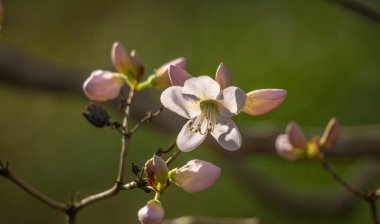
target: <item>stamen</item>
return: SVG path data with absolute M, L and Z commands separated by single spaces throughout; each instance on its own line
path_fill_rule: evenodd
M 200 102 L 200 105 L 201 113 L 194 121 L 189 123 L 189 128 L 191 132 L 198 133 L 198 132 L 203 135 L 207 134 L 207 132 L 209 132 L 213 131 L 216 123 L 216 119 L 218 114 L 219 114 L 219 110 L 220 106 L 218 101 L 214 100 L 205 100 Z M 202 128 L 205 127 L 204 131 Z

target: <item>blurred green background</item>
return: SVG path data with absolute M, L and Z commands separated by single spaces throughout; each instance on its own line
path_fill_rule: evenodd
M 304 1 L 300 0 L 176 1 L 141 1 L 113 0 L 105 1 L 83 0 L 40 0 L 36 1 L 20 0 L 4 0 L 5 20 L 0 40 L 1 44 L 41 61 L 62 67 L 90 71 L 99 68 L 110 68 L 110 47 L 115 40 L 121 41 L 128 49 L 137 48 L 148 73 L 170 59 L 183 56 L 188 60 L 188 70 L 193 74 L 214 74 L 219 63 L 224 62 L 232 73 L 234 84 L 247 91 L 263 88 L 282 88 L 288 90 L 288 97 L 281 107 L 272 113 L 261 117 L 240 116 L 236 119 L 241 129 L 253 129 L 260 133 L 260 128 L 274 127 L 283 128 L 289 120 L 296 120 L 300 125 L 323 127 L 332 116 L 337 116 L 344 126 L 380 124 L 380 25 L 331 1 L 323 0 Z M 69 92 L 53 92 L 35 88 L 25 88 L 0 82 L 1 117 L 0 122 L 0 159 L 11 161 L 11 166 L 18 175 L 41 191 L 61 201 L 67 200 L 71 191 L 80 191 L 83 196 L 106 189 L 113 183 L 117 169 L 120 146 L 120 136 L 115 132 L 91 127 L 80 114 L 88 101 L 84 96 Z M 203 147 L 182 156 L 174 165 L 179 166 L 193 158 L 207 160 L 225 169 L 217 185 L 201 193 L 188 194 L 172 186 L 162 198 L 167 219 L 188 215 L 214 217 L 257 217 L 266 223 L 369 223 L 369 212 L 365 203 L 358 200 L 353 208 L 341 214 L 319 214 L 315 215 L 290 213 L 270 204 L 269 199 L 257 197 L 234 181 L 234 174 L 223 163 L 220 157 L 207 148 Z M 267 178 L 275 185 L 304 194 L 320 193 L 333 195 L 343 191 L 315 161 L 303 161 L 290 163 L 271 155 L 254 155 L 243 161 Z M 63 223 L 63 216 L 32 198 L 4 179 L 0 179 L 0 223 Z M 77 223 L 137 223 L 136 211 L 154 196 L 136 190 L 122 193 L 116 197 L 90 206 L 79 213 Z M 160 146 L 167 147 L 177 138 L 146 124 L 135 136 L 131 144 L 129 159 L 141 164 Z M 351 171 L 357 162 L 356 158 L 335 159 L 332 164 L 349 180 Z M 88 73 L 80 77 L 75 88 L 79 90 Z M 378 1 L 373 0 L 366 3 L 380 10 Z M 158 102 L 160 92 L 153 91 Z

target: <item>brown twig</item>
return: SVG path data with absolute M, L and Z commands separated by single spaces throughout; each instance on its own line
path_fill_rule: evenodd
M 362 3 L 358 1 L 348 0 L 329 0 L 338 3 L 347 8 L 370 19 L 375 22 L 380 23 L 380 12 L 370 7 L 365 5 Z
M 182 151 L 178 149 L 177 150 L 166 162 L 167 167 L 168 166 L 180 155 Z
M 153 112 L 148 112 L 145 117 L 138 122 L 131 130 L 129 133 L 131 135 L 135 133 L 141 126 L 143 124 L 147 122 L 153 121 L 152 120 L 152 119 L 160 115 L 164 108 L 162 105 L 161 106 L 156 112 L 152 113 Z

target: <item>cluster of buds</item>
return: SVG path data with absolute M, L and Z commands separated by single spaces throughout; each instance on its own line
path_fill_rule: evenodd
M 156 195 L 154 199 L 149 201 L 145 206 L 138 211 L 138 219 L 143 224 L 158 224 L 162 223 L 164 216 L 164 210 L 159 199 L 164 190 L 172 183 L 183 189 L 186 192 L 190 192 L 192 193 L 204 190 L 212 186 L 220 176 L 221 170 L 220 168 L 208 162 L 200 160 L 191 160 L 185 165 L 179 168 L 174 168 L 170 172 L 164 160 L 156 155 L 146 162 L 144 169 L 148 182 L 153 191 L 155 191 Z
M 297 123 L 293 122 L 289 123 L 286 129 L 286 133 L 278 136 L 275 143 L 276 149 L 279 155 L 285 159 L 290 160 L 294 160 L 302 158 L 302 157 L 317 158 L 321 155 L 321 149 L 326 148 L 333 148 L 337 143 L 340 137 L 341 133 L 341 126 L 336 118 L 332 118 L 327 125 L 322 136 L 322 137 L 317 136 L 313 136 L 310 140 L 306 140 L 305 136 L 303 132 Z
M 101 70 L 97 70 L 93 71 L 83 84 L 83 88 L 84 92 L 89 99 L 100 102 L 114 99 L 119 96 L 121 89 L 126 85 L 135 90 L 139 90 L 148 87 L 165 88 L 171 85 L 169 79 L 168 70 L 171 65 L 175 65 L 185 69 L 186 61 L 184 58 L 178 58 L 168 62 L 161 66 L 145 81 L 140 82 L 140 81 L 144 74 L 144 67 L 136 51 L 134 49 L 129 53 L 120 42 L 115 42 L 112 47 L 111 52 L 111 60 L 116 72 Z M 0 4 L 0 11 L 2 9 Z

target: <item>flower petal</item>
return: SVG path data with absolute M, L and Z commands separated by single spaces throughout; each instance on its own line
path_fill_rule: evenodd
M 305 146 L 307 143 L 306 139 L 303 132 L 296 122 L 293 122 L 289 123 L 286 129 L 286 134 L 288 135 L 289 141 L 294 147 L 301 148 L 305 147 Z
M 172 85 L 177 86 L 183 86 L 186 80 L 187 80 L 193 77 L 192 76 L 182 68 L 180 66 L 174 65 L 170 64 L 172 65 L 169 65 L 169 78 Z
M 287 134 L 281 134 L 276 138 L 275 145 L 276 150 L 278 154 L 282 157 L 287 160 L 296 160 L 298 157 L 296 150 L 290 142 L 289 137 Z
M 221 170 L 220 168 L 209 162 L 195 159 L 190 161 L 182 167 L 176 170 L 175 174 L 171 178 L 174 183 L 178 186 L 182 188 L 184 191 L 193 193 L 194 192 L 198 192 L 206 189 L 212 186 L 220 176 Z
M 182 94 L 182 88 L 184 87 L 176 86 L 172 86 L 163 91 L 161 95 L 161 102 L 163 106 L 172 111 L 186 118 L 190 119 L 200 114 L 200 110 L 199 106 L 194 99 L 189 96 L 186 96 Z
M 326 127 L 324 132 L 320 140 L 320 144 L 328 148 L 331 148 L 335 146 L 339 140 L 341 133 L 341 126 L 338 120 L 334 117 L 329 121 L 329 122 Z
M 191 95 L 196 97 L 201 100 L 210 99 L 216 99 L 216 98 L 220 92 L 220 85 L 214 80 L 208 76 L 201 76 L 197 77 L 194 77 L 187 80 L 184 84 L 182 91 L 185 94 Z
M 205 139 L 207 134 L 202 134 L 199 132 L 195 133 L 190 131 L 189 124 L 190 126 L 190 122 L 194 122 L 190 119 L 183 127 L 179 134 L 177 138 L 176 143 L 179 149 L 184 152 L 187 152 L 192 150 L 199 146 Z M 202 130 L 206 130 L 204 128 L 203 126 Z M 207 125 L 207 122 L 203 122 L 206 123 Z
M 221 63 L 218 68 L 216 72 L 215 80 L 218 82 L 222 90 L 223 89 L 224 89 L 230 86 L 231 86 L 231 76 L 227 68 L 224 63 Z
M 278 107 L 283 101 L 285 98 L 287 93 L 286 90 L 280 89 L 262 89 L 260 90 L 256 90 L 252 91 L 247 94 L 247 101 L 243 111 L 251 115 L 262 115 L 271 111 Z
M 163 222 L 164 214 L 164 210 L 162 207 L 161 203 L 157 200 L 151 200 L 143 207 L 138 211 L 138 218 L 141 224 L 160 224 Z
M 217 119 L 217 122 L 211 134 L 218 142 L 223 148 L 230 151 L 234 151 L 240 148 L 242 141 L 240 133 L 237 127 L 234 122 L 230 119 L 219 116 Z
M 227 117 L 231 117 L 240 113 L 246 103 L 246 96 L 245 92 L 241 89 L 237 87 L 231 86 L 221 91 L 217 98 L 222 104 L 223 106 L 221 111 L 220 112 L 222 116 Z

